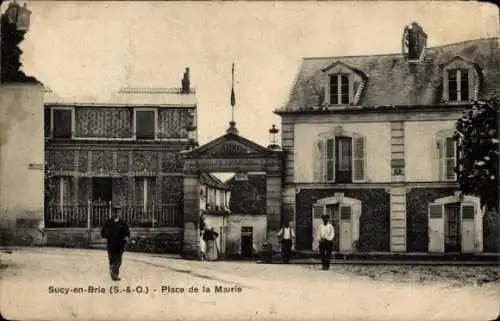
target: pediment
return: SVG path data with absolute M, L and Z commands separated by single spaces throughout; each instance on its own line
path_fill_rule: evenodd
M 443 64 L 441 66 L 444 70 L 451 69 L 459 69 L 457 68 L 466 69 L 471 69 L 475 70 L 478 74 L 481 72 L 481 68 L 475 63 L 463 57 L 459 56 L 455 56 L 454 58 Z
M 331 74 L 332 73 L 334 74 L 338 73 L 347 74 L 352 73 L 362 77 L 365 81 L 368 77 L 364 72 L 345 63 L 340 61 L 337 61 L 322 69 L 323 72 Z
M 266 156 L 269 154 L 270 150 L 238 135 L 230 133 L 225 135 L 189 152 L 187 156 L 191 158 L 196 157 L 225 157 Z

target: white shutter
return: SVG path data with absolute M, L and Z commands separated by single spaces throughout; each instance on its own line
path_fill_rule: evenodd
M 444 206 L 439 204 L 435 204 L 431 203 L 428 207 L 428 252 L 436 252 L 440 253 L 444 252 Z
M 325 147 L 326 155 L 326 181 L 329 182 L 334 182 L 335 180 L 335 152 L 336 154 L 335 147 L 335 139 L 333 138 L 329 138 L 325 140 L 326 149 Z
M 366 141 L 365 137 L 359 136 L 357 137 L 353 137 L 352 142 L 353 146 L 352 151 L 352 182 L 364 182 L 366 178 L 366 159 L 365 155 L 366 149 Z
M 451 181 L 456 181 L 457 177 L 455 170 L 457 163 L 457 142 L 454 140 L 450 140 L 448 136 L 448 138 L 444 138 L 444 142 L 445 174 L 445 179 Z
M 462 252 L 474 252 L 475 248 L 475 238 L 474 219 L 476 215 L 475 208 L 474 204 L 470 203 L 462 203 L 460 207 L 461 229 L 461 244 Z
M 338 238 L 339 242 L 339 251 L 352 251 L 352 207 L 349 205 L 340 205 L 340 220 L 339 222 L 340 226 L 339 230 L 340 234 Z
M 313 166 L 313 178 L 314 182 L 325 182 L 325 166 L 326 162 L 325 143 L 325 139 L 321 138 L 316 141 L 313 147 L 313 158 L 312 162 Z

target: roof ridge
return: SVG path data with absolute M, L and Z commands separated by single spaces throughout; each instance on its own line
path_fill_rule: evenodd
M 354 55 L 332 56 L 306 57 L 303 57 L 302 60 L 327 59 L 353 58 L 372 57 L 378 57 L 385 56 L 387 57 L 392 56 L 398 56 L 402 57 L 406 55 L 399 53 L 387 53 L 385 54 L 381 53 L 376 54 Z M 426 47 L 427 50 L 432 49 L 436 49 L 453 46 L 464 44 L 472 42 L 482 41 L 489 40 L 493 40 L 495 39 L 500 40 L 500 37 L 483 37 L 485 38 L 480 38 L 465 40 L 457 42 L 441 45 Z

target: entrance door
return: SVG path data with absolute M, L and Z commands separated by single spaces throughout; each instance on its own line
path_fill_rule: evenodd
M 93 178 L 92 189 L 93 187 L 92 194 L 92 198 L 93 202 L 97 203 L 101 203 L 105 202 L 108 203 L 113 200 L 112 199 L 112 178 Z
M 460 204 L 449 204 L 445 206 L 445 241 L 445 252 L 461 252 L 461 245 L 460 238 L 461 240 L 460 225 Z
M 241 230 L 241 253 L 242 257 L 247 258 L 252 258 L 253 256 L 253 227 L 242 227 Z

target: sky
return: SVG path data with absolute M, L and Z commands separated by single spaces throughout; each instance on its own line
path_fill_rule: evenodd
M 230 97 L 231 83 L 231 64 L 235 62 L 235 87 L 236 95 L 235 120 L 241 135 L 263 145 L 269 144 L 268 130 L 274 123 L 280 129 L 280 118 L 272 112 L 286 103 L 293 82 L 303 57 L 315 57 L 397 53 L 401 52 L 401 39 L 404 27 L 414 21 L 419 22 L 428 35 L 428 47 L 478 38 L 499 36 L 499 11 L 494 5 L 485 3 L 445 1 L 363 2 L 336 1 L 306 2 L 237 2 L 57 1 L 28 1 L 28 7 L 32 12 L 30 29 L 22 45 L 24 71 L 40 80 L 60 96 L 73 98 L 84 97 L 106 98 L 122 87 L 178 87 L 185 67 L 190 67 L 191 83 L 197 90 L 199 143 L 204 144 L 224 134 L 231 117 Z M 2 13 L 8 5 L 4 1 Z

